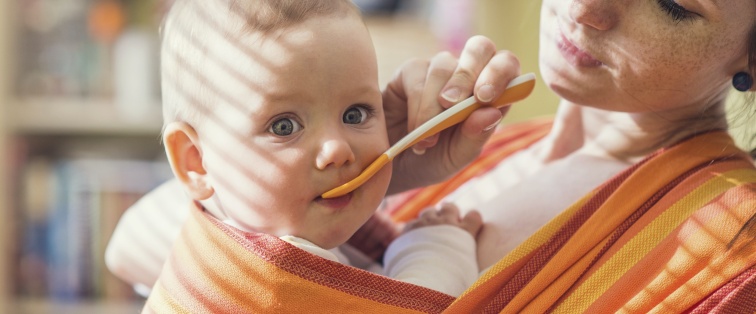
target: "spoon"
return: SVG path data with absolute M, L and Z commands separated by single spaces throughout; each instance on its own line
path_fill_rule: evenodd
M 517 77 L 510 82 L 500 97 L 491 104 L 482 104 L 477 102 L 474 95 L 452 106 L 433 118 L 427 121 L 401 139 L 375 160 L 354 179 L 322 194 L 321 198 L 334 198 L 350 193 L 369 179 L 396 156 L 408 148 L 420 141 L 464 120 L 475 110 L 483 106 L 491 106 L 499 109 L 504 106 L 523 99 L 530 95 L 535 85 L 535 73 L 528 73 Z

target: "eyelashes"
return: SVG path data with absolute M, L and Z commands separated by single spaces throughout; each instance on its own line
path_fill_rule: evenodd
M 287 113 L 275 118 L 267 127 L 267 132 L 271 133 L 279 137 L 287 137 L 304 129 L 303 122 L 302 124 L 295 114 Z M 366 123 L 366 121 L 372 117 L 374 117 L 377 111 L 375 107 L 367 104 L 359 104 L 349 107 L 344 113 L 342 117 L 342 122 L 346 124 L 359 125 Z
M 694 14 L 672 0 L 656 0 L 661 9 L 665 11 L 674 21 L 679 22 L 691 19 L 694 17 Z

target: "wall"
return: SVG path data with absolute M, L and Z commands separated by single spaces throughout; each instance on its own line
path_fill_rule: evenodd
M 727 105 L 728 115 L 728 119 L 730 123 L 730 132 L 737 144 L 741 147 L 749 151 L 755 148 L 754 145 L 756 143 L 753 139 L 756 134 L 756 111 L 754 108 L 756 104 L 752 103 L 747 103 L 747 99 L 743 97 L 745 94 L 733 90 L 730 95 Z
M 512 51 L 519 58 L 522 73 L 532 72 L 536 73 L 538 80 L 535 90 L 529 98 L 514 105 L 504 121 L 519 121 L 538 116 L 553 115 L 557 107 L 558 99 L 545 85 L 541 79 L 538 64 L 538 35 L 540 8 L 541 1 L 517 0 L 477 0 L 476 14 L 477 18 L 475 27 L 478 33 L 491 38 L 496 44 L 498 49 L 504 49 Z

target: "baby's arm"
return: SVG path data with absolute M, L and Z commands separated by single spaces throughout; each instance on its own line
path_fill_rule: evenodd
M 458 296 L 478 279 L 479 270 L 476 259 L 476 243 L 475 239 L 482 226 L 482 220 L 478 212 L 472 211 L 461 217 L 457 208 L 450 204 L 445 204 L 439 209 L 425 209 L 417 219 L 407 224 L 402 234 L 388 248 L 384 259 L 385 275 L 395 279 L 400 280 L 443 292 L 453 296 Z

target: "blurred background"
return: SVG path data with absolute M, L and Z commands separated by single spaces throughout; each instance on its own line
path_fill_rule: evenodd
M 111 275 L 104 267 L 104 248 L 120 215 L 143 194 L 171 177 L 159 139 L 161 124 L 157 29 L 163 13 L 170 5 L 170 0 L 2 0 L 0 6 L 0 207 L 0 312 L 8 313 L 137 313 L 144 300 L 127 285 Z M 509 49 L 519 56 L 523 72 L 537 72 L 537 35 L 540 1 L 512 0 L 354 0 L 363 10 L 377 49 L 381 84 L 385 84 L 402 62 L 414 57 L 429 57 L 441 50 L 459 51 L 468 36 L 482 34 L 494 39 L 499 49 Z M 503 123 L 511 123 L 537 116 L 552 115 L 558 100 L 539 82 L 533 95 L 514 106 Z

